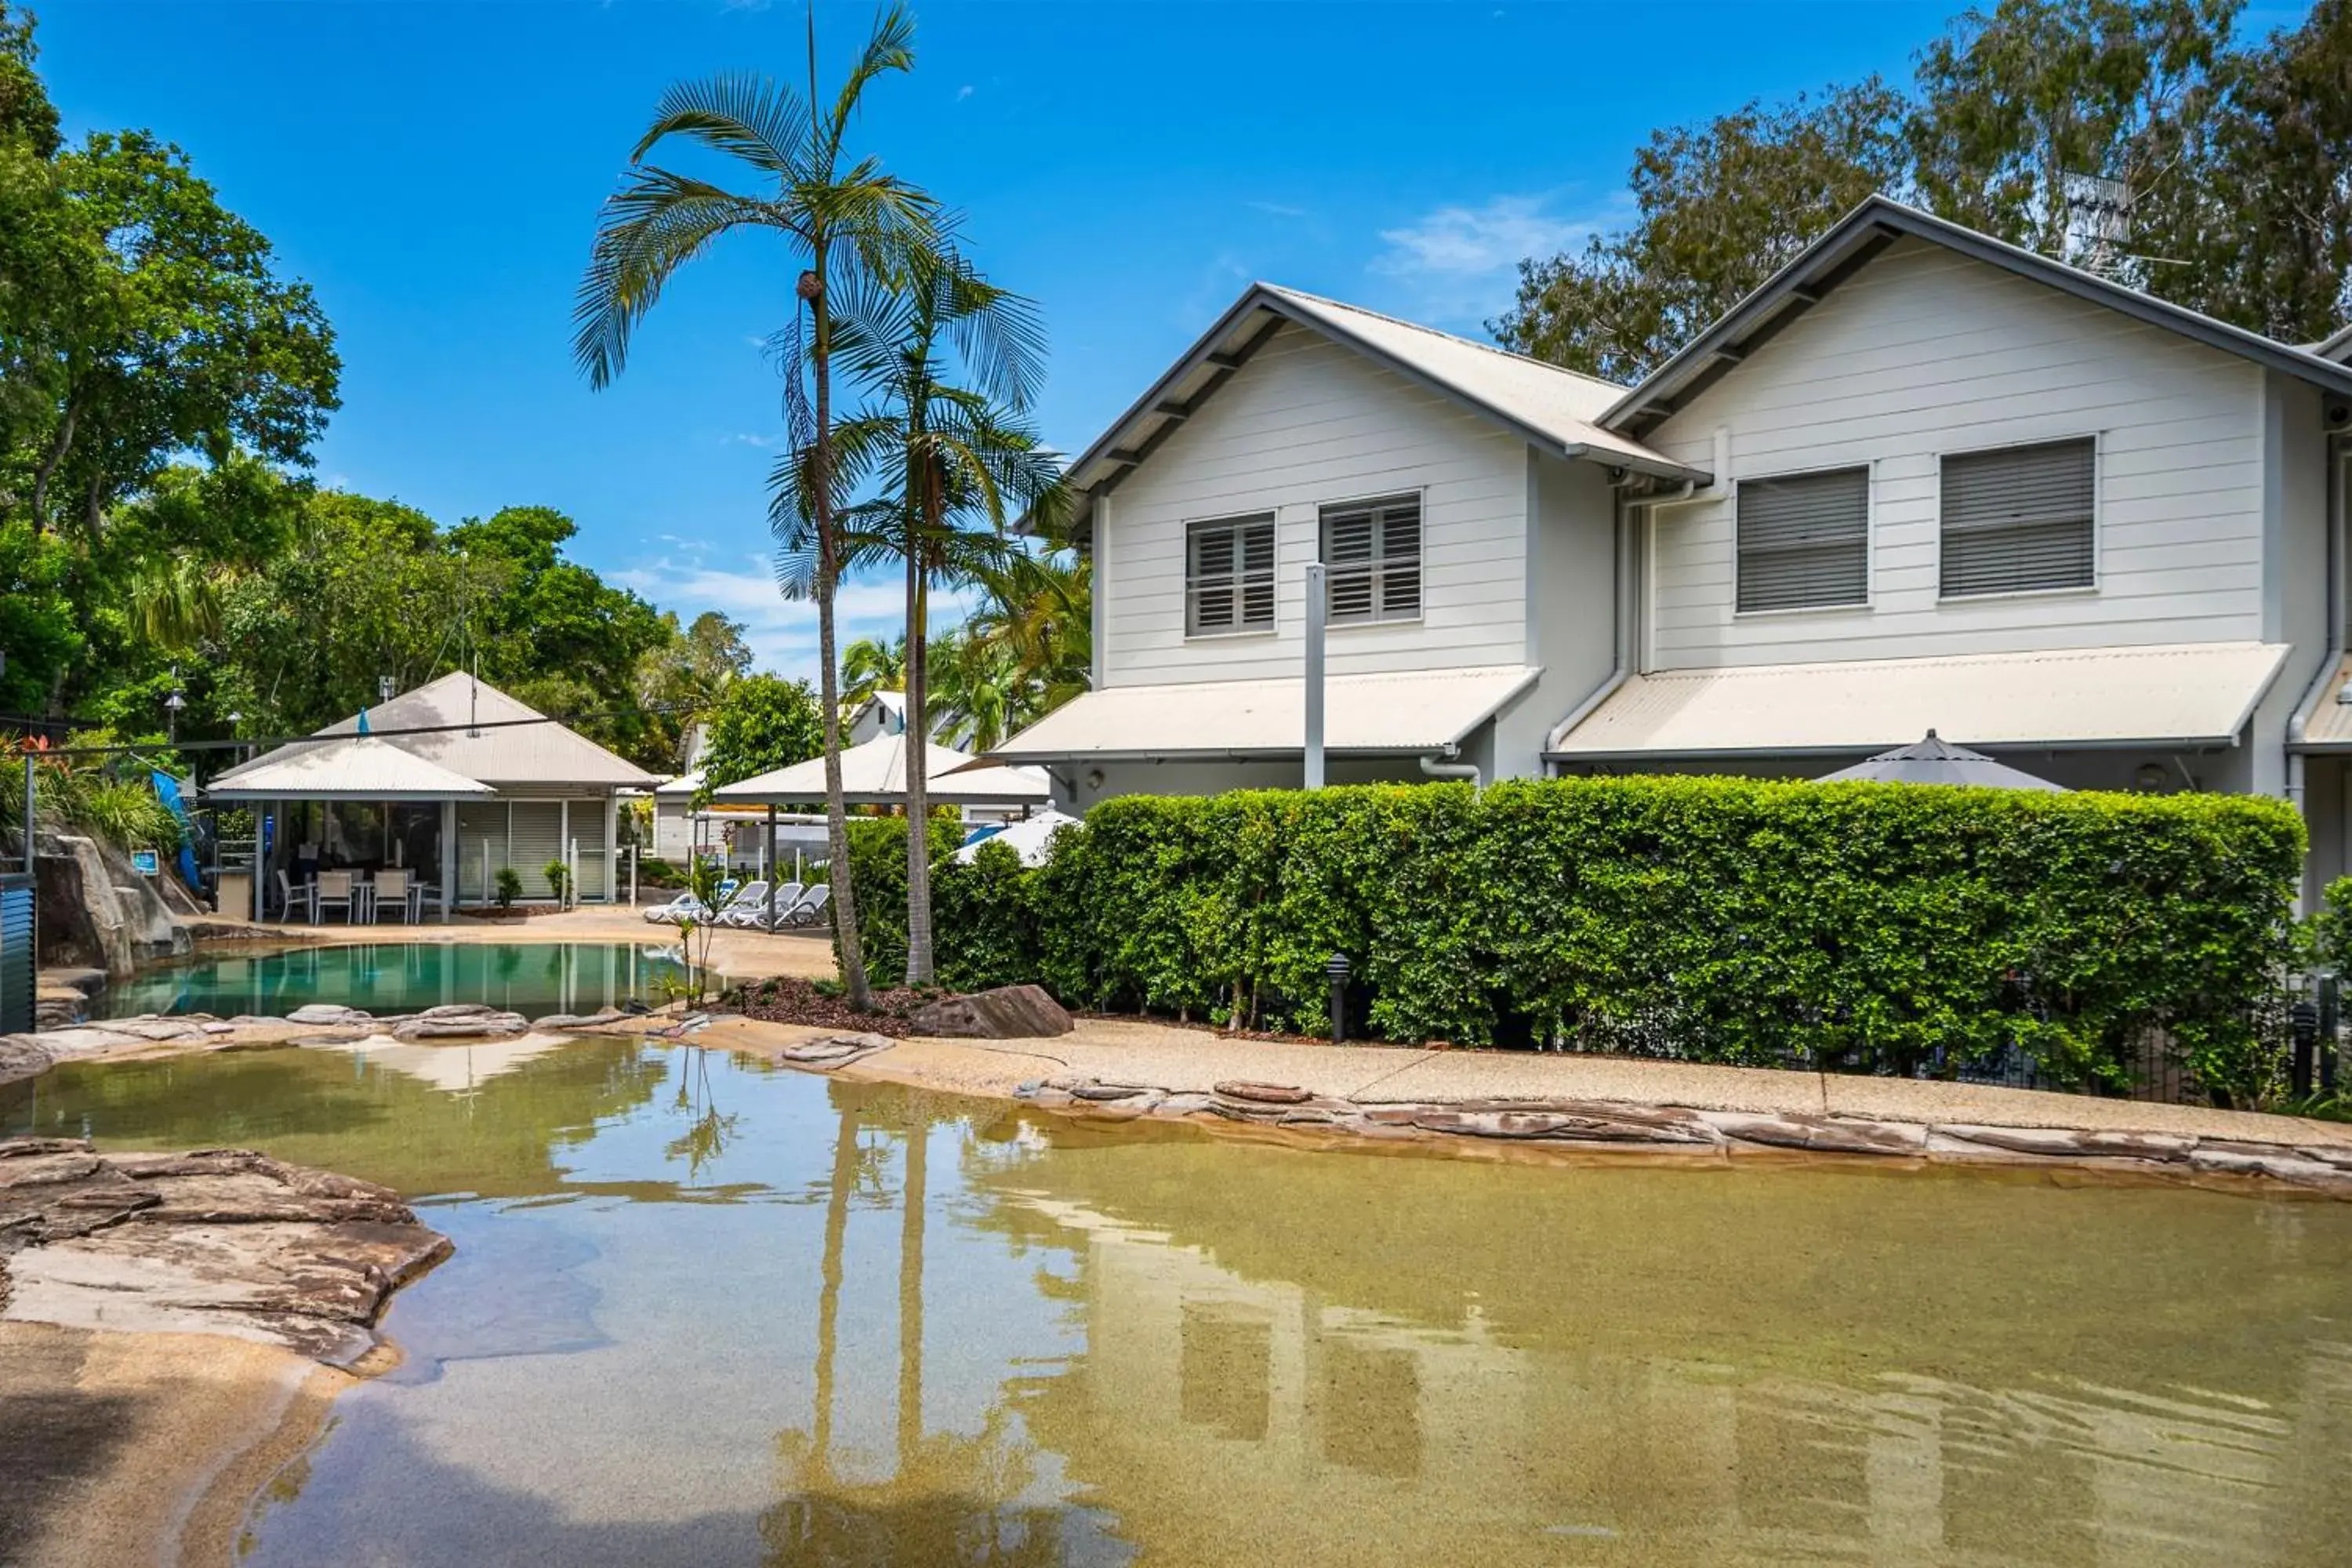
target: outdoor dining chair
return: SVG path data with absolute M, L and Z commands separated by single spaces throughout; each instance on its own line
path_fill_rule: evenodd
M 291 883 L 286 871 L 280 868 L 276 874 L 280 899 L 281 919 L 290 921 L 299 910 L 310 923 L 319 923 L 316 881 L 306 881 L 299 884 Z
M 404 923 L 413 923 L 414 912 L 411 902 L 411 879 L 408 872 L 402 869 L 382 869 L 374 875 L 373 889 L 373 903 L 370 912 L 371 922 L 381 922 L 389 903 Z
M 347 870 L 320 872 L 315 883 L 312 905 L 314 923 L 322 922 L 324 914 L 330 907 L 338 907 L 343 911 L 347 923 L 352 920 L 354 907 L 353 874 Z

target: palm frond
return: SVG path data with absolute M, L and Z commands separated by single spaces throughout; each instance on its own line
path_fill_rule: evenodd
M 746 226 L 773 224 L 776 215 L 770 205 L 713 185 L 652 166 L 633 171 L 625 186 L 604 203 L 588 268 L 574 298 L 573 358 L 597 390 L 608 385 L 623 370 L 632 331 L 656 303 L 668 279 L 725 235 Z
M 747 163 L 790 184 L 805 173 L 814 148 L 810 109 L 792 88 L 761 76 L 740 72 L 720 74 L 702 80 L 673 84 L 657 99 L 654 118 L 630 153 L 631 163 L 639 163 L 653 147 L 669 136 L 680 136 Z

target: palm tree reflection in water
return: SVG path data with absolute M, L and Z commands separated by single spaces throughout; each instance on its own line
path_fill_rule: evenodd
M 897 1131 L 901 1205 L 896 1462 L 893 1475 L 880 1481 L 853 1481 L 833 1472 L 832 1453 L 844 1246 L 852 1192 L 866 1172 L 879 1176 L 887 1139 L 869 1151 L 859 1146 L 859 1110 L 852 1105 L 839 1109 L 821 1267 L 812 1426 L 779 1436 L 784 1499 L 762 1515 L 761 1528 L 769 1563 L 779 1565 L 999 1564 L 1011 1568 L 1066 1563 L 1063 1510 L 1013 1502 L 1034 1483 L 1034 1469 L 1003 1403 L 992 1405 L 977 1434 L 924 1433 L 922 1418 L 923 1271 L 930 1115 L 917 1097 L 907 1103 L 906 1124 Z

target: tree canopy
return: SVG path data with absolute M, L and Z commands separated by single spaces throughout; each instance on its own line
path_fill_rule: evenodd
M 1507 347 L 1622 383 L 1643 375 L 1867 195 L 1881 191 L 2018 245 L 2069 260 L 2242 326 L 2294 342 L 2326 336 L 2352 303 L 2352 0 L 2322 0 L 2300 26 L 2245 44 L 2235 32 L 2243 0 L 2000 0 L 1990 11 L 1969 10 L 1921 50 L 1909 91 L 1873 79 L 1769 108 L 1756 101 L 1705 123 L 1658 130 L 1634 158 L 1635 221 L 1571 254 L 1523 260 L 1517 302 L 1489 328 Z M 2092 181 L 2115 182 L 2130 193 L 2120 239 L 2089 219 L 2083 198 Z
M 818 698 L 805 680 L 793 680 L 772 675 L 753 675 L 730 683 L 708 721 L 708 738 L 701 760 L 705 789 L 713 789 L 817 756 L 823 746 L 824 727 Z

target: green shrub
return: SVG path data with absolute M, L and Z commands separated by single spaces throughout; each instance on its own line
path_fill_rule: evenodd
M 2065 1084 L 2121 1083 L 2149 1029 L 2167 1029 L 2204 1081 L 2224 1089 L 2250 1082 L 2259 1046 L 2252 1016 L 2294 954 L 2292 898 L 2305 847 L 2301 821 L 2283 802 L 2244 796 L 2068 794 L 1647 777 L 1508 783 L 1491 787 L 1403 785 L 1113 800 L 1095 808 L 1035 872 L 1005 867 L 1010 852 L 933 873 L 940 979 L 960 988 L 1035 979 L 1071 1005 L 1128 1007 L 1318 1031 L 1326 1026 L 1328 957 L 1347 953 L 1376 1032 L 1391 1039 L 1486 1043 L 1557 1037 L 1580 1048 L 1658 1050 L 1706 1061 L 1946 1072 L 2017 1045 Z M 904 837 L 896 822 L 855 824 L 852 862 L 871 965 L 904 961 Z
M 542 875 L 549 884 L 559 909 L 566 907 L 571 870 L 561 858 L 550 859 L 542 868 Z
M 496 905 L 502 910 L 510 908 L 520 896 L 522 889 L 521 878 L 512 867 L 502 867 L 497 871 L 494 880 Z

